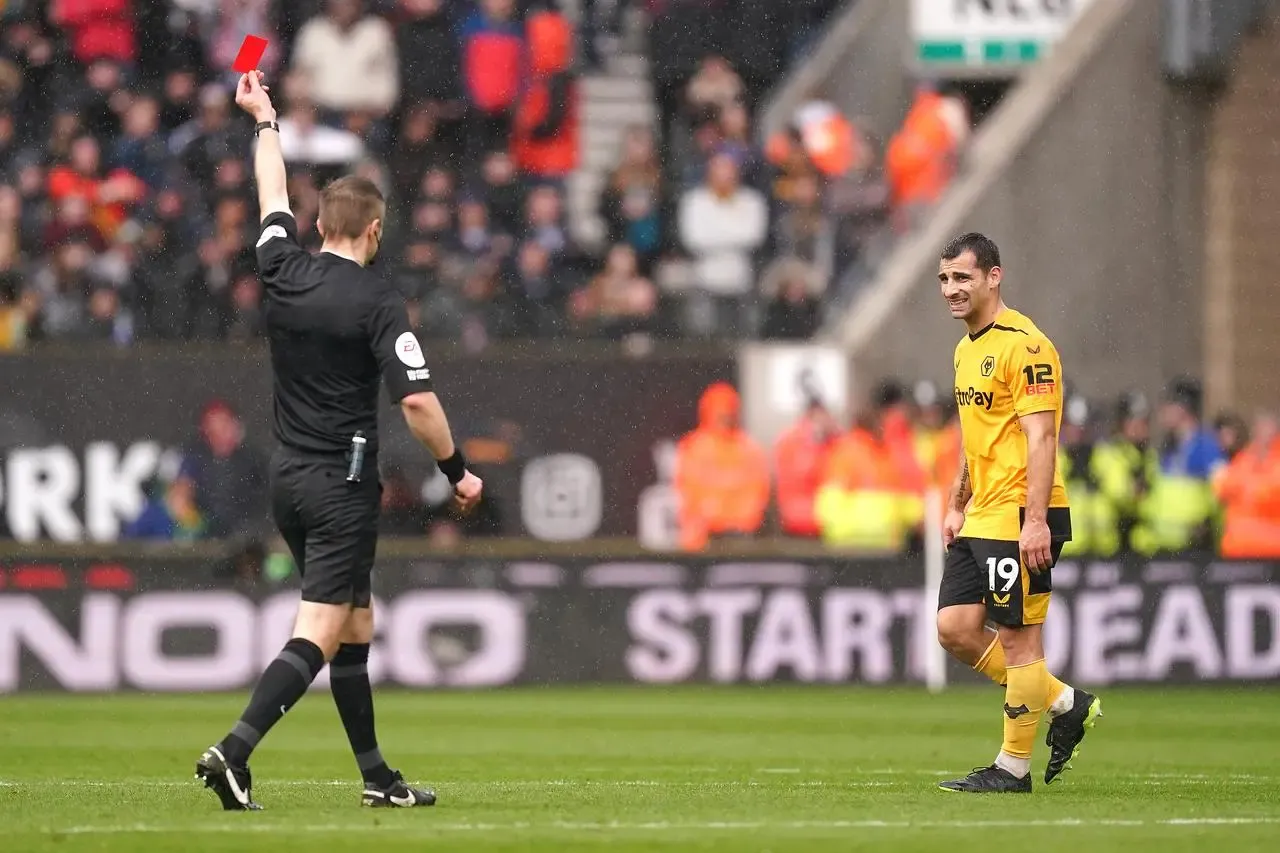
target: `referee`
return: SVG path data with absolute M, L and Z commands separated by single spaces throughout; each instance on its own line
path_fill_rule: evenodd
M 286 190 L 286 175 L 274 109 L 259 70 L 240 77 L 235 102 L 257 121 L 255 167 L 263 229 L 256 247 L 260 275 L 265 285 L 265 312 L 274 378 L 274 433 L 280 446 L 273 460 L 271 492 L 274 518 L 302 575 L 302 597 L 292 637 L 262 675 L 242 716 L 228 734 L 198 759 L 195 775 L 217 794 L 225 810 L 256 810 L 247 760 L 265 735 L 304 694 L 326 662 L 330 662 L 332 693 L 364 782 L 362 805 L 380 807 L 431 806 L 435 793 L 410 787 L 383 759 L 377 742 L 367 661 L 374 630 L 371 589 L 381 491 L 378 475 L 377 407 L 380 382 L 384 379 L 391 399 L 399 403 L 412 433 L 429 449 L 454 487 L 456 507 L 467 513 L 480 501 L 482 486 L 454 445 L 447 419 L 432 388 L 431 374 L 400 295 L 366 268 L 378 252 L 386 206 L 379 189 L 368 180 L 347 176 L 334 181 L 322 192 L 317 230 L 324 239 L 319 255 L 301 249 Z

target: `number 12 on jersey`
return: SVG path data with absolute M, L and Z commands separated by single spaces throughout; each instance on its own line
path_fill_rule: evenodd
M 1053 365 L 1040 363 L 1042 364 L 1027 365 L 1022 371 L 1026 380 L 1028 395 L 1041 395 L 1053 393 L 1055 384 Z
M 1020 566 L 1017 560 L 1007 557 L 1000 559 L 993 557 L 988 557 L 986 562 L 989 576 L 989 590 L 999 594 L 1007 593 L 1020 576 Z M 997 588 L 998 581 L 1003 582 L 1003 586 Z

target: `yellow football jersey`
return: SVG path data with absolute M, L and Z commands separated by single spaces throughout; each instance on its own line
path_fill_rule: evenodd
M 1018 418 L 1032 413 L 1050 411 L 1055 413 L 1055 429 L 1060 429 L 1063 410 L 1063 390 L 1060 358 L 1053 344 L 1025 315 L 1007 308 L 982 332 L 965 336 L 955 349 L 955 392 L 973 496 L 960 536 L 1011 541 L 1019 539 L 1027 489 L 1027 445 Z M 1049 506 L 1062 509 L 1069 505 L 1061 470 L 1056 468 Z M 1049 513 L 1056 518 L 1068 513 Z M 1069 521 L 1064 535 L 1069 539 Z

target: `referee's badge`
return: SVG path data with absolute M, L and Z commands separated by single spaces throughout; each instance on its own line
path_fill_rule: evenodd
M 272 239 L 277 238 L 286 238 L 288 235 L 284 228 L 278 225 L 271 225 L 263 231 L 256 245 L 259 249 Z
M 411 332 L 405 332 L 398 337 L 395 343 L 396 354 L 400 361 L 411 368 L 421 368 L 425 366 L 425 358 L 416 336 Z

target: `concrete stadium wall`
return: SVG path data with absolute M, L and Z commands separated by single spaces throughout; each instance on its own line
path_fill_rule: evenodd
M 1095 398 L 1135 387 L 1155 392 L 1171 374 L 1201 372 L 1204 163 L 1212 98 L 1204 93 L 1172 87 L 1162 75 L 1161 52 L 1164 3 L 1138 1 L 1101 37 L 1091 58 L 1007 169 L 980 194 L 959 230 L 981 230 L 1001 246 L 1006 274 L 1005 301 L 1030 315 L 1060 345 L 1068 382 Z M 950 386 L 952 349 L 964 330 L 946 314 L 928 263 L 906 297 L 855 355 L 855 371 L 863 388 L 880 376 L 927 377 Z M 1000 109 L 978 134 L 1000 132 Z M 942 242 L 920 246 L 920 252 L 937 252 Z
M 760 121 L 762 140 L 786 124 L 798 106 L 811 99 L 823 99 L 832 102 L 846 115 L 853 117 L 867 133 L 883 142 L 896 130 L 909 107 L 913 84 L 911 71 L 906 62 L 910 4 L 901 0 L 858 0 L 846 7 L 828 29 L 809 60 L 789 74 L 771 96 Z

